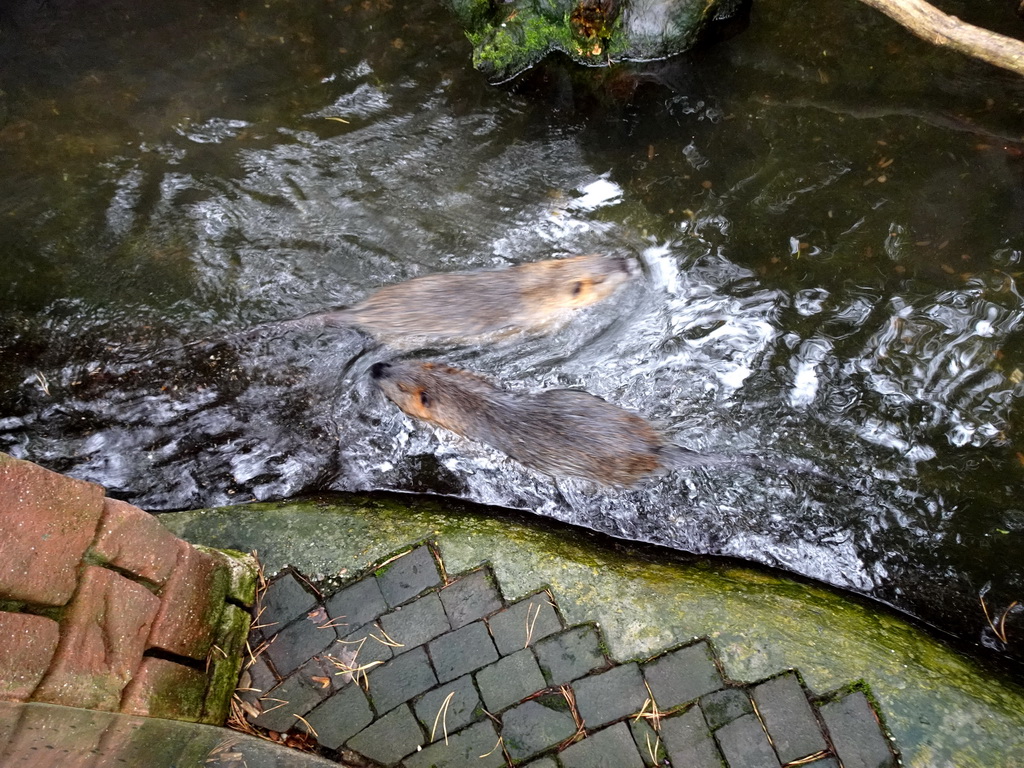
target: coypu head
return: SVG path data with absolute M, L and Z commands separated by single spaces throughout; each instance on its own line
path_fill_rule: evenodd
M 385 395 L 403 411 L 412 417 L 433 423 L 463 435 L 474 432 L 474 414 L 482 413 L 484 401 L 498 391 L 493 385 L 473 373 L 432 362 L 399 361 L 392 363 L 379 362 L 370 367 L 370 375 Z
M 529 313 L 555 315 L 595 304 L 609 297 L 632 276 L 631 262 L 623 258 L 593 254 L 524 264 L 514 268 L 521 274 L 521 295 Z

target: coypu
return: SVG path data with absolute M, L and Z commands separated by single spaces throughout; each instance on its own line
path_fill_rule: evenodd
M 547 474 L 586 478 L 605 485 L 630 486 L 659 471 L 673 467 L 749 463 L 753 457 L 704 456 L 669 443 L 643 418 L 588 393 L 575 390 L 548 390 L 535 393 L 516 393 L 501 389 L 474 373 L 431 362 L 402 361 L 391 363 L 378 362 L 371 367 L 370 375 L 388 398 L 406 413 L 497 449 L 524 465 Z
M 575 311 L 602 301 L 616 291 L 631 275 L 629 261 L 595 254 L 527 263 L 503 269 L 428 275 L 382 288 L 351 308 L 313 315 L 292 322 L 307 327 L 330 326 L 356 326 L 381 341 L 408 348 L 440 342 L 488 340 L 519 332 L 534 333 L 557 329 L 567 321 Z
M 268 329 L 294 328 L 312 330 L 328 327 L 357 328 L 396 348 L 413 349 L 436 344 L 458 344 L 494 340 L 518 333 L 532 334 L 556 330 L 570 320 L 574 312 L 599 302 L 610 296 L 633 275 L 628 259 L 593 254 L 526 263 L 502 269 L 432 274 L 383 287 L 352 307 L 314 313 L 294 319 L 272 322 L 229 335 L 229 339 L 252 336 Z M 226 340 L 222 337 L 216 340 L 205 339 L 186 343 L 186 347 Z

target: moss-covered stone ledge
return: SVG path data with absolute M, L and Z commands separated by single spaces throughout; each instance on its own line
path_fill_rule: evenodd
M 710 25 L 736 16 L 749 4 L 744 0 L 513 0 L 496 4 L 486 0 L 447 0 L 474 47 L 473 64 L 495 82 L 507 80 L 532 66 L 550 52 L 561 51 L 577 62 L 588 66 L 600 66 L 619 61 L 647 61 L 661 59 L 688 50 L 697 43 Z
M 1005 765 L 1007 755 L 1024 754 L 1024 689 L 986 670 L 890 612 L 836 592 L 766 572 L 708 560 L 687 563 L 661 551 L 614 545 L 585 531 L 531 521 L 496 510 L 471 509 L 448 503 L 409 497 L 330 497 L 301 503 L 262 504 L 163 515 L 158 519 L 181 538 L 247 551 L 256 548 L 269 576 L 290 564 L 317 582 L 336 577 L 340 582 L 423 540 L 436 541 L 447 567 L 457 574 L 489 561 L 508 601 L 524 597 L 546 586 L 565 609 L 568 624 L 599 623 L 614 660 L 642 659 L 682 638 L 707 637 L 713 642 L 728 678 L 739 681 L 760 681 L 786 668 L 798 668 L 808 687 L 820 691 L 834 690 L 854 679 L 863 679 L 871 689 L 908 766 L 974 768 Z
M 52 472 L 0 453 L 0 701 L 31 701 L 223 725 L 241 668 L 256 588 L 257 565 L 250 555 L 193 546 L 173 536 L 149 514 L 124 502 L 106 497 L 101 487 Z

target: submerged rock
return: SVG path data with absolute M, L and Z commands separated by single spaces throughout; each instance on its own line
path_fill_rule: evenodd
M 507 80 L 529 68 L 551 51 L 562 51 L 580 64 L 602 66 L 619 61 L 646 61 L 664 58 L 688 50 L 723 23 L 740 17 L 749 5 L 748 0 L 512 0 L 506 3 L 495 0 L 448 0 L 474 47 L 473 64 L 495 82 Z

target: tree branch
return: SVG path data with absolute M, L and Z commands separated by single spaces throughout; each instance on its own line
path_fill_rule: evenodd
M 1024 42 L 962 22 L 958 18 L 944 13 L 922 0 L 860 0 L 864 3 L 884 13 L 924 40 L 939 46 L 949 48 L 1024 76 Z

